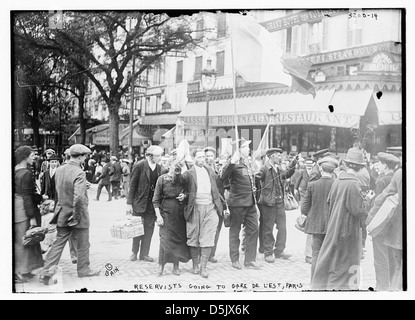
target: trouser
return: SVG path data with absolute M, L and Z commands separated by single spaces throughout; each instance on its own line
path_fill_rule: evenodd
M 103 185 L 99 184 L 98 186 L 96 199 L 99 200 L 99 199 L 101 192 L 102 188 L 105 187 L 108 194 L 108 199 L 109 201 L 113 199 L 112 198 L 110 187 L 112 187 L 108 184 L 109 185 Z
M 283 252 L 285 248 L 287 235 L 286 228 L 286 216 L 284 207 L 284 203 L 279 203 L 274 206 L 270 206 L 260 205 L 261 216 L 263 223 L 263 248 L 265 256 L 268 256 L 274 254 L 277 256 Z M 274 225 L 276 225 L 278 230 L 277 233 L 277 237 L 276 242 L 273 233 Z
M 137 237 L 133 237 L 132 248 L 132 252 L 137 255 L 139 251 L 140 253 L 139 258 L 141 259 L 149 255 L 151 243 L 152 236 L 153 236 L 156 217 L 153 205 L 150 200 L 147 205 L 146 212 L 139 214 L 132 214 L 135 216 L 141 216 L 143 220 L 144 235 Z
M 219 217 L 219 221 L 216 232 L 215 236 L 214 245 L 212 248 L 210 256 L 210 258 L 213 258 L 215 255 L 217 247 L 217 244 L 219 239 L 220 233 L 223 223 L 223 215 L 222 215 L 220 216 Z
M 316 265 L 318 256 L 325 237 L 325 235 L 323 234 L 314 234 L 312 235 L 308 235 L 306 236 L 311 236 L 312 240 L 312 255 L 311 274 L 311 282 L 312 280 Z
M 305 252 L 305 256 L 308 257 L 312 257 L 313 249 L 312 251 L 313 236 L 309 234 L 307 234 L 306 239 Z
M 76 239 L 77 263 L 77 269 L 78 277 L 87 274 L 90 270 L 89 250 L 90 246 L 89 239 L 89 228 L 60 227 L 57 227 L 57 237 L 52 246 L 49 252 L 46 257 L 45 265 L 41 272 L 41 276 L 53 276 L 54 272 L 54 268 L 53 267 L 58 265 L 64 248 L 68 240 L 73 233 Z
M 383 238 L 379 236 L 372 238 L 373 247 L 374 263 L 376 278 L 376 291 L 385 291 L 389 290 L 390 284 L 389 256 L 389 250 L 387 246 L 383 244 Z
M 403 273 L 402 254 L 402 250 L 393 248 L 392 247 L 388 247 L 390 268 L 390 286 L 389 290 L 392 291 L 402 291 L 403 289 Z
M 71 233 L 71 234 L 69 238 L 69 247 L 71 259 L 73 261 L 77 260 L 77 244 L 76 233 Z
M 230 257 L 232 262 L 239 261 L 239 251 L 240 241 L 239 236 L 242 224 L 244 223 L 245 227 L 245 263 L 254 262 L 256 259 L 256 252 L 258 241 L 258 220 L 256 208 L 255 206 L 251 206 L 247 207 L 229 207 L 230 213 L 229 247 L 230 251 Z
M 114 198 L 118 198 L 120 195 L 120 181 L 111 181 L 112 191 L 112 195 Z

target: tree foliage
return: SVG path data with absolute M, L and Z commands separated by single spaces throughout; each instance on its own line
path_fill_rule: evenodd
M 63 58 L 78 70 L 71 77 L 86 76 L 96 87 L 109 110 L 110 134 L 110 152 L 117 152 L 119 143 L 118 135 L 119 111 L 122 98 L 126 93 L 130 85 L 130 79 L 135 79 L 145 71 L 154 65 L 167 53 L 182 50 L 189 46 L 194 45 L 190 19 L 172 18 L 163 13 L 110 11 L 98 12 L 67 11 L 63 13 L 63 29 L 50 29 L 48 23 L 48 14 L 44 12 L 16 13 L 14 17 L 14 35 L 29 47 L 47 51 Z M 131 69 L 132 59 L 136 59 L 134 77 L 128 77 L 128 73 Z

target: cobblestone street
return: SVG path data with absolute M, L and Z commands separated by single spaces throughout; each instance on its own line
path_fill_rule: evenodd
M 130 262 L 129 257 L 131 250 L 131 240 L 115 239 L 111 237 L 110 228 L 115 220 L 124 216 L 127 208 L 125 198 L 107 203 L 107 195 L 104 191 L 99 202 L 92 200 L 95 195 L 97 186 L 93 185 L 89 191 L 91 224 L 90 231 L 90 255 L 91 267 L 102 269 L 100 276 L 89 278 L 78 278 L 75 265 L 71 263 L 68 245 L 64 249 L 55 284 L 47 286 L 39 282 L 36 276 L 29 283 L 16 285 L 16 292 L 43 292 L 47 293 L 74 292 L 82 290 L 101 292 L 127 291 L 136 292 L 214 292 L 254 291 L 269 292 L 292 291 L 305 291 L 309 290 L 310 265 L 305 262 L 304 251 L 306 236 L 294 227 L 299 210 L 287 211 L 287 229 L 288 235 L 286 252 L 292 254 L 292 258 L 288 260 L 276 259 L 275 263 L 268 263 L 264 261 L 264 255 L 258 253 L 257 261 L 261 266 L 261 270 L 246 269 L 238 270 L 232 268 L 228 252 L 228 228 L 222 228 L 216 255 L 219 261 L 217 264 L 208 263 L 209 279 L 204 279 L 199 275 L 191 274 L 192 262 L 180 265 L 181 276 L 172 275 L 172 264 L 166 264 L 164 275 L 160 277 L 157 275 L 158 261 L 150 263 L 142 261 Z M 365 259 L 361 262 L 361 277 L 360 290 L 367 290 L 371 287 L 375 288 L 375 278 L 371 238 L 368 236 L 366 246 L 367 251 Z M 156 259 L 158 255 L 159 243 L 158 227 L 156 225 L 150 251 L 150 256 Z M 243 265 L 243 253 L 239 259 Z

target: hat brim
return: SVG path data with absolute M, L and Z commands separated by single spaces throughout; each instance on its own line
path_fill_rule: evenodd
M 364 166 L 366 165 L 363 161 L 363 163 L 356 162 L 352 160 L 350 160 L 346 158 L 346 159 L 343 160 L 346 162 L 351 163 L 357 165 Z

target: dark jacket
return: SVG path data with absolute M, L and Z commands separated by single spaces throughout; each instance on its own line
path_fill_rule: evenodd
M 110 182 L 113 182 L 120 181 L 122 176 L 122 169 L 120 164 L 119 161 L 114 161 L 110 167 L 110 173 L 109 171 L 110 178 Z
M 195 166 L 192 166 L 192 168 L 188 170 L 181 175 L 183 180 L 186 187 L 187 205 L 185 209 L 184 216 L 187 221 L 194 211 L 194 207 L 197 190 L 197 176 Z M 223 206 L 219 190 L 217 186 L 215 174 L 211 168 L 204 166 L 207 171 L 209 175 L 211 186 L 211 192 L 212 198 L 219 216 L 223 216 Z
M 143 159 L 134 165 L 131 174 L 130 179 L 129 192 L 127 198 L 127 204 L 131 204 L 133 208 L 133 214 L 145 213 L 148 201 L 152 201 L 148 199 L 150 191 L 150 167 L 148 163 L 147 159 Z M 157 163 L 156 167 L 158 178 L 161 174 L 161 166 Z
M 294 189 L 298 190 L 301 189 L 306 190 L 309 182 L 309 175 L 307 171 L 307 169 L 302 169 L 300 172 L 299 176 L 297 178 L 294 185 Z
M 255 183 L 255 177 L 253 176 L 253 172 L 242 160 L 236 164 L 231 164 L 230 159 L 223 169 L 222 173 L 221 178 L 224 183 L 229 182 L 229 197 L 227 202 L 228 206 L 248 207 L 255 205 L 255 196 L 253 188 L 253 184 Z
M 376 181 L 375 192 L 375 196 L 377 196 L 381 193 L 382 193 L 384 189 L 388 186 L 392 179 L 394 174 L 394 172 L 391 172 L 386 175 L 379 176 L 377 180 Z
M 317 180 L 321 178 L 321 174 L 318 166 L 317 163 L 313 168 L 310 173 L 308 182 L 316 181 Z
M 374 204 L 372 208 L 369 212 L 368 216 L 367 224 L 371 221 L 378 211 L 386 199 L 388 197 L 397 193 L 399 194 L 399 202 L 394 216 L 386 227 L 382 234 L 384 238 L 384 244 L 393 248 L 402 250 L 402 240 L 403 236 L 402 234 L 403 230 L 402 221 L 402 195 L 403 197 L 402 188 L 402 169 L 398 169 L 395 173 L 390 183 L 383 191 L 380 195 L 375 198 Z
M 68 218 L 73 214 L 79 221 L 75 228 L 89 228 L 90 224 L 88 206 L 89 202 L 87 193 L 86 182 L 86 174 L 76 162 L 71 160 L 66 164 L 58 168 L 57 169 L 55 175 L 57 197 L 54 216 L 51 221 L 51 223 L 57 223 L 58 227 L 68 227 Z
M 308 234 L 325 234 L 327 229 L 328 219 L 329 215 L 328 196 L 333 183 L 334 179 L 324 176 L 318 180 L 309 183 L 304 197 L 301 204 L 301 213 L 307 217 L 305 228 L 304 232 Z
M 284 192 L 286 180 L 294 174 L 297 161 L 293 160 L 290 165 L 288 169 L 284 171 L 278 168 L 278 174 L 276 171 L 268 161 L 260 170 L 256 177 L 260 181 L 260 185 L 261 191 L 258 203 L 263 205 L 270 206 L 274 206 L 278 200 L 278 202 L 283 202 L 284 198 Z
M 105 164 L 99 177 L 98 176 L 99 184 L 100 185 L 109 185 L 110 183 L 110 177 L 109 173 L 110 169 L 110 164 L 108 163 L 106 164 Z
M 48 170 L 44 172 L 44 175 L 41 184 L 41 194 L 44 195 L 44 194 L 48 196 L 49 199 L 54 200 L 55 200 L 56 196 L 55 178 L 55 174 L 52 178 L 50 175 L 50 171 Z

